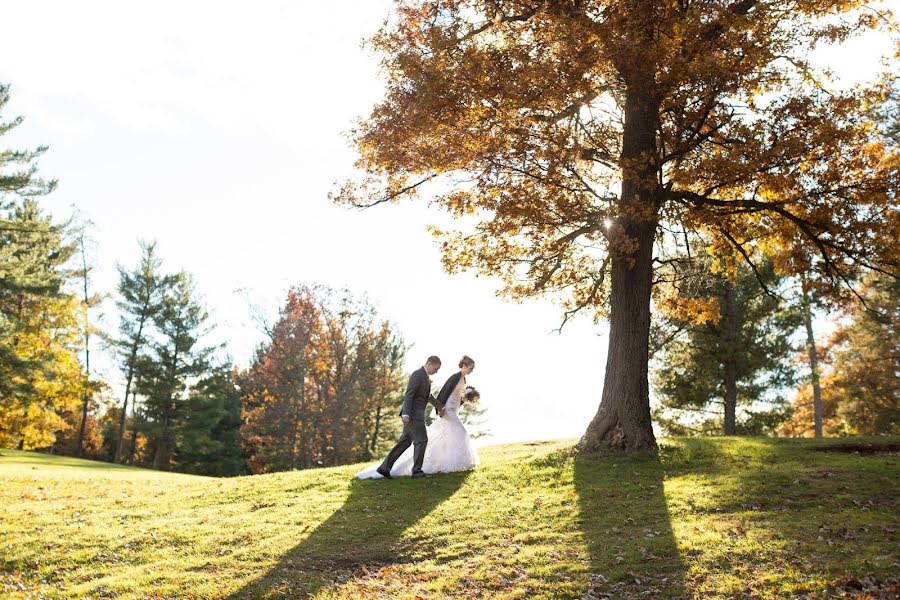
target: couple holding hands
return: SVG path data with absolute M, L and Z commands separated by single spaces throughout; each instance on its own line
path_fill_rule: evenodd
M 458 415 L 459 407 L 468 402 L 477 402 L 480 396 L 477 390 L 466 384 L 466 377 L 474 370 L 475 361 L 466 355 L 459 362 L 459 371 L 448 378 L 435 398 L 431 394 L 431 376 L 436 374 L 441 366 L 441 360 L 436 356 L 430 356 L 422 367 L 413 372 L 410 377 L 400 414 L 404 424 L 403 432 L 396 445 L 381 464 L 371 466 L 359 472 L 356 477 L 360 479 L 381 478 L 390 479 L 397 476 L 425 477 L 430 474 L 472 469 L 479 464 L 479 458 L 466 429 Z M 425 423 L 425 409 L 428 402 L 432 403 L 440 417 L 428 428 Z

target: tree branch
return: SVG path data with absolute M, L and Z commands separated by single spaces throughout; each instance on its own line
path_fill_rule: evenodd
M 738 250 L 746 262 L 752 270 L 758 282 L 766 294 L 773 298 L 779 299 L 783 299 L 782 297 L 771 290 L 764 281 L 761 274 L 749 255 L 743 247 L 726 229 L 719 227 L 718 229 L 734 248 Z
M 412 191 L 421 185 L 437 177 L 438 173 L 433 173 L 414 183 L 393 192 L 389 192 L 386 196 L 367 204 L 362 204 L 355 202 L 349 202 L 353 207 L 361 209 L 367 209 L 383 203 L 389 202 L 408 192 Z
M 532 18 L 543 6 L 543 2 L 524 13 L 513 15 L 505 15 L 488 21 L 481 26 L 474 29 L 456 40 L 455 46 L 456 46 L 484 32 L 498 24 L 516 22 L 524 22 Z

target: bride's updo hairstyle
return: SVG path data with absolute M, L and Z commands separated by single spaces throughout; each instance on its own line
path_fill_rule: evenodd
M 459 368 L 462 368 L 464 366 L 474 366 L 475 362 L 472 358 L 466 355 L 465 355 L 460 359 L 459 364 Z

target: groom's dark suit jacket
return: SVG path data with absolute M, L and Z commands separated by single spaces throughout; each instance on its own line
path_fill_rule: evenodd
M 410 376 L 400 415 L 409 415 L 411 421 L 425 421 L 425 407 L 430 400 L 437 410 L 443 409 L 443 403 L 430 397 L 431 387 L 429 377 L 424 367 L 421 367 Z

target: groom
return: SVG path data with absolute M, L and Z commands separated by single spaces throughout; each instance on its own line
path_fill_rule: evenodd
M 425 423 L 425 407 L 430 400 L 440 416 L 444 417 L 444 406 L 438 400 L 431 398 L 431 383 L 430 376 L 435 374 L 441 366 L 441 360 L 436 356 L 430 356 L 423 367 L 419 368 L 410 376 L 400 415 L 404 424 L 403 432 L 398 442 L 378 468 L 377 472 L 387 479 L 392 479 L 390 472 L 394 464 L 410 445 L 414 445 L 414 463 L 412 471 L 412 477 L 426 477 L 422 470 L 425 450 L 428 441 Z

